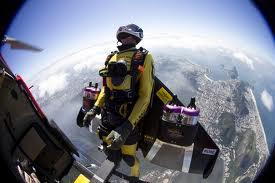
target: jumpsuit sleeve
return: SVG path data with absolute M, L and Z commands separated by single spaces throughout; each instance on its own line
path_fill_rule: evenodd
M 101 90 L 97 100 L 94 105 L 101 108 L 103 107 L 105 99 L 105 86 L 103 86 Z
M 128 118 L 129 122 L 135 127 L 140 120 L 145 114 L 150 103 L 152 90 L 153 90 L 154 81 L 153 74 L 154 70 L 153 67 L 154 61 L 152 55 L 148 53 L 145 59 L 144 64 L 144 71 L 141 73 L 140 74 L 139 81 L 138 98 L 129 117 Z

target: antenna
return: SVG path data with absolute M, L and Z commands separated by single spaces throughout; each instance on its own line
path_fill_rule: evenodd
M 196 109 L 195 98 L 196 97 L 191 97 L 190 103 L 188 104 L 187 108 L 192 108 Z

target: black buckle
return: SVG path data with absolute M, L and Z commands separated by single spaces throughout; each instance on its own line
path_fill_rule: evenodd
M 114 111 L 118 113 L 119 115 L 121 105 L 115 105 L 114 107 Z
M 135 96 L 135 92 L 131 90 L 125 91 L 113 90 L 115 91 L 110 90 L 106 90 L 106 96 L 108 99 L 113 98 L 112 100 L 118 102 L 124 102 L 131 101 L 133 100 Z
M 111 92 L 109 88 L 107 87 L 105 87 L 105 94 L 108 99 L 111 95 Z
M 131 91 L 128 91 L 127 93 L 127 97 L 128 99 L 132 99 L 134 97 L 133 94 L 135 92 Z
M 121 92 L 119 91 L 114 91 L 113 93 L 113 97 L 116 98 L 114 99 L 121 98 Z

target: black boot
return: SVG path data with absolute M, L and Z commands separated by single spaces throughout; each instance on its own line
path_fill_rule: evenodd
M 117 168 L 119 167 L 121 159 L 122 159 L 122 155 L 121 150 L 107 150 L 107 159 L 110 161 L 114 162 Z
M 129 179 L 129 183 L 136 183 L 140 182 L 139 178 L 138 177 L 130 176 Z

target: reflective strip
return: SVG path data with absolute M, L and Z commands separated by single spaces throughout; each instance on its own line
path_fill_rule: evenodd
M 104 180 L 100 177 L 95 174 L 93 177 L 94 178 L 103 183 L 104 183 Z
M 156 140 L 148 153 L 145 158 L 150 161 L 152 160 L 160 149 L 163 144 L 163 142 L 157 139 Z
M 189 170 L 191 163 L 193 151 L 194 146 L 194 142 L 191 146 L 185 147 L 184 146 L 185 151 L 183 159 L 182 168 L 182 172 L 188 173 L 189 171 Z
M 212 155 L 212 156 L 216 154 L 217 149 L 214 149 L 204 148 L 202 154 L 208 155 Z

